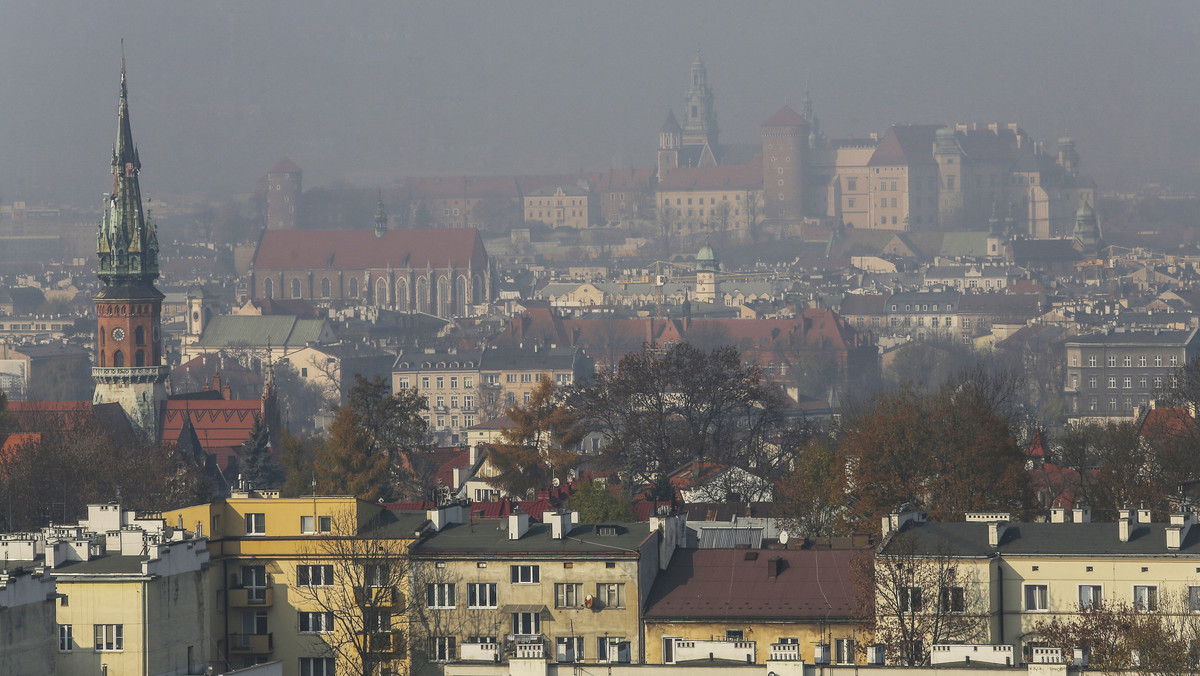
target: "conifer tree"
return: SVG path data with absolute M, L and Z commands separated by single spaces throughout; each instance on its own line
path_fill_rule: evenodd
M 283 480 L 283 473 L 270 445 L 270 428 L 257 413 L 254 418 L 254 424 L 250 436 L 238 449 L 238 464 L 243 479 L 257 489 L 277 488 Z
M 331 495 L 351 495 L 369 501 L 390 497 L 388 489 L 389 484 L 388 457 L 387 452 L 371 452 L 370 437 L 362 428 L 359 418 L 349 406 L 340 406 L 330 431 L 330 437 L 316 453 L 315 464 L 318 494 Z

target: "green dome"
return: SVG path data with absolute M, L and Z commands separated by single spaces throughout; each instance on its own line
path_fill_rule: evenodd
M 1076 220 L 1082 220 L 1091 219 L 1095 217 L 1094 211 L 1088 202 L 1084 201 L 1076 213 Z
M 708 245 L 704 245 L 699 251 L 696 257 L 696 261 L 716 261 L 716 256 L 714 250 Z

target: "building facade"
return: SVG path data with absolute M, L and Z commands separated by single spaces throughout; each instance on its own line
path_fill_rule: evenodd
M 1124 331 L 1117 329 L 1074 338 L 1065 343 L 1066 364 L 1064 390 L 1071 415 L 1077 417 L 1118 418 L 1133 418 L 1137 409 L 1146 409 L 1157 390 L 1172 383 L 1175 372 L 1200 354 L 1200 342 L 1197 338 L 1198 329 L 1174 330 Z

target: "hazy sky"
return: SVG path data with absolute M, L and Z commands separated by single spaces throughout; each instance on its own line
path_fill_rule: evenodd
M 96 204 L 105 190 L 115 119 L 121 37 L 126 39 L 133 130 L 143 161 L 143 189 L 148 193 L 195 192 L 216 198 L 253 189 L 255 181 L 282 155 L 302 166 L 306 188 L 342 181 L 365 186 L 391 185 L 412 174 L 548 172 L 653 165 L 659 127 L 670 107 L 680 112 L 690 64 L 699 47 L 708 66 L 724 141 L 756 141 L 760 123 L 787 101 L 796 107 L 808 82 L 823 129 L 834 138 L 884 130 L 890 123 L 1017 122 L 1037 139 L 1052 142 L 1065 132 L 1075 138 L 1085 169 L 1106 189 L 1157 181 L 1193 190 L 1200 183 L 1200 2 L 676 2 L 142 2 L 0 0 L 0 199 Z

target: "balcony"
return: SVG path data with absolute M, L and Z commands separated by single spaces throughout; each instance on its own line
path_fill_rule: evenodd
M 401 654 L 405 652 L 405 645 L 403 632 L 398 631 L 386 631 L 382 632 L 368 633 L 366 637 L 367 638 L 366 645 L 368 652 L 380 654 Z
M 756 647 L 756 642 L 750 641 L 693 640 L 675 640 L 674 660 L 677 662 L 695 660 L 722 660 L 751 663 L 755 663 Z
M 770 655 L 769 659 L 772 661 L 790 661 L 795 662 L 800 661 L 799 643 L 774 643 L 770 645 Z
M 260 655 L 267 654 L 273 651 L 273 634 L 246 634 L 237 633 L 229 635 L 229 649 L 231 653 L 244 654 L 253 654 Z
M 273 603 L 273 587 L 234 587 L 227 591 L 228 607 L 233 608 L 260 607 L 271 607 Z
M 501 658 L 500 645 L 497 643 L 464 643 L 459 646 L 461 661 L 499 662 Z
M 398 611 L 405 611 L 405 597 L 403 593 L 391 586 L 377 587 L 354 587 L 355 603 L 360 606 L 372 608 L 393 607 Z
M 545 659 L 545 647 L 543 642 L 539 636 L 530 636 L 522 635 L 516 637 L 514 657 L 518 659 Z

